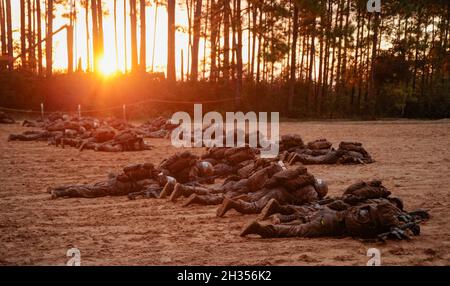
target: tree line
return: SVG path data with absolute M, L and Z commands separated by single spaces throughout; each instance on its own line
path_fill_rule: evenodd
M 118 37 L 123 37 L 125 45 L 123 58 L 127 58 L 126 41 L 131 38 L 131 73 L 146 72 L 149 61 L 146 57 L 147 44 L 146 29 L 153 24 L 146 16 L 145 11 L 151 5 L 164 6 L 168 14 L 167 56 L 166 77 L 168 82 L 176 82 L 175 58 L 180 55 L 187 62 L 187 70 L 182 66 L 180 81 L 194 83 L 199 81 L 231 88 L 237 105 L 261 98 L 270 102 L 282 102 L 282 110 L 289 115 L 296 115 L 329 117 L 358 115 L 373 116 L 378 115 L 440 117 L 449 115 L 450 106 L 449 71 L 450 55 L 449 51 L 450 3 L 446 0 L 381 0 L 381 13 L 367 11 L 367 0 L 174 0 L 160 1 L 138 0 L 114 0 L 115 48 L 117 52 Z M 68 73 L 82 69 L 80 64 L 74 65 L 73 30 L 79 9 L 84 9 L 86 17 L 87 71 L 96 71 L 104 50 L 103 18 L 105 1 L 99 0 L 65 1 L 59 0 L 20 0 L 20 42 L 16 43 L 12 36 L 10 0 L 0 0 L 1 48 L 4 55 L 20 55 L 20 64 L 10 65 L 9 69 L 20 68 L 48 76 L 52 75 L 53 20 L 56 7 L 65 8 L 67 21 Z M 123 5 L 124 17 L 129 17 L 131 35 L 127 35 L 127 26 L 123 35 L 117 33 L 117 5 Z M 176 47 L 175 38 L 176 32 L 186 32 L 190 40 L 186 52 Z M 187 14 L 188 27 L 178 27 L 175 17 L 177 7 Z M 204 49 L 200 59 L 200 46 Z M 45 68 L 42 60 L 45 51 Z M 141 39 L 138 46 L 138 31 Z M 91 54 L 89 42 L 93 48 Z

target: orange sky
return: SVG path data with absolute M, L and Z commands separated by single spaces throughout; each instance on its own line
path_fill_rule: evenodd
M 103 21 L 105 48 L 105 58 L 102 69 L 107 73 L 116 70 L 116 53 L 114 41 L 114 19 L 113 14 L 114 0 L 103 0 L 103 10 L 108 13 L 103 17 Z M 165 71 L 167 56 L 167 12 L 165 6 L 158 6 L 157 28 L 154 63 L 155 71 Z M 83 67 L 85 70 L 87 61 L 86 46 L 86 40 L 85 9 L 82 7 L 78 7 L 78 17 L 76 25 L 75 42 L 75 59 L 81 58 Z M 54 36 L 54 70 L 65 70 L 67 67 L 66 36 L 66 32 L 64 31 Z M 129 12 L 129 0 L 118 0 L 117 23 L 119 64 L 117 69 L 124 71 L 125 65 L 124 47 L 123 6 L 123 1 L 127 2 L 127 15 Z M 152 61 L 153 40 L 155 13 L 155 4 L 146 8 L 147 26 L 147 70 L 150 70 Z M 181 49 L 184 49 L 184 56 L 185 74 L 187 71 L 187 57 L 188 37 L 186 33 L 177 31 L 176 36 L 176 58 L 177 76 L 180 77 L 181 65 Z M 13 20 L 14 38 L 19 44 L 20 30 L 20 0 L 12 0 Z M 68 23 L 68 19 L 62 17 L 62 13 L 67 13 L 67 8 L 57 4 L 56 8 L 54 24 L 54 30 Z M 187 27 L 187 20 L 186 9 L 177 5 L 176 10 L 176 26 Z M 129 14 L 127 16 L 127 63 L 129 71 L 131 64 L 131 59 Z M 203 59 L 203 38 L 200 43 L 200 60 Z M 243 54 L 244 62 L 247 62 L 247 49 L 243 49 Z M 244 48 L 247 43 L 247 36 L 244 32 L 243 39 Z M 44 14 L 45 0 L 41 0 L 42 13 Z M 89 12 L 89 25 L 92 30 L 91 15 Z M 138 24 L 138 45 L 140 40 L 139 23 Z M 42 18 L 43 32 L 45 22 Z M 80 1 L 77 0 L 77 5 L 80 6 Z M 200 75 L 202 68 L 202 64 L 200 64 Z M 92 41 L 90 53 L 92 54 Z M 90 35 L 92 36 L 92 32 L 90 29 Z

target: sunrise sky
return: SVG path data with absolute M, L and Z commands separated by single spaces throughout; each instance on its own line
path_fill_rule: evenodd
M 130 26 L 129 9 L 129 0 L 117 0 L 117 23 L 119 63 L 116 68 L 116 53 L 114 39 L 114 0 L 103 0 L 103 9 L 107 14 L 103 18 L 105 53 L 101 69 L 104 73 L 110 73 L 116 70 L 125 71 L 123 8 L 123 3 L 126 1 L 127 7 L 127 61 L 128 71 L 131 67 Z M 167 56 L 167 11 L 165 6 L 158 5 L 155 48 L 154 67 L 154 71 L 165 71 Z M 76 63 L 81 58 L 84 70 L 87 65 L 85 11 L 84 7 L 80 7 L 80 1 L 77 1 L 77 20 L 75 30 L 75 55 Z M 66 32 L 62 31 L 54 37 L 54 70 L 65 70 L 67 67 L 67 57 Z M 146 11 L 147 31 L 147 70 L 150 71 L 152 62 L 152 57 L 155 14 L 155 5 L 152 0 L 152 6 L 147 7 Z M 181 49 L 184 49 L 184 58 L 185 74 L 187 71 L 187 65 L 188 37 L 187 33 L 178 30 L 176 34 L 176 62 L 177 76 L 180 77 L 181 69 Z M 20 0 L 12 0 L 14 38 L 17 44 L 20 40 Z M 63 5 L 56 5 L 56 8 L 53 31 L 68 23 L 68 19 L 62 17 L 63 14 L 68 12 L 68 7 L 63 7 Z M 187 29 L 188 23 L 185 6 L 176 5 L 176 25 Z M 92 16 L 89 10 L 90 46 L 91 60 L 92 62 Z M 200 42 L 199 56 L 201 61 L 203 58 L 204 44 L 202 38 Z M 137 33 L 138 41 L 138 50 L 140 41 L 139 20 L 139 4 L 138 6 L 138 29 Z M 247 49 L 243 49 L 243 57 L 244 63 L 247 62 Z M 244 48 L 247 44 L 247 35 L 244 31 L 243 40 Z M 43 17 L 42 22 L 42 28 L 44 32 L 45 20 Z M 42 1 L 42 14 L 44 15 L 44 1 Z M 202 63 L 198 71 L 202 72 Z

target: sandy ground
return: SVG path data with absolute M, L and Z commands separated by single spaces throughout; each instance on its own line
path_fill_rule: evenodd
M 312 166 L 308 168 L 315 176 L 328 180 L 331 195 L 338 195 L 343 188 L 359 179 L 367 180 L 379 177 L 393 193 L 403 199 L 407 209 L 425 208 L 430 210 L 433 219 L 422 225 L 422 235 L 409 242 L 365 243 L 349 238 L 293 239 L 278 239 L 242 238 L 238 235 L 243 226 L 256 217 L 241 215 L 231 210 L 225 218 L 216 218 L 215 207 L 194 206 L 186 208 L 163 200 L 145 199 L 130 201 L 125 197 L 109 197 L 93 199 L 66 199 L 50 200 L 45 190 L 49 186 L 71 183 L 89 183 L 104 179 L 108 172 L 118 170 L 129 163 L 148 162 L 158 163 L 163 158 L 176 151 L 167 140 L 149 140 L 157 148 L 144 152 L 112 154 L 89 151 L 80 152 L 71 148 L 61 149 L 39 142 L 6 142 L 8 134 L 27 130 L 17 125 L 1 125 L 0 131 L 0 265 L 63 265 L 67 262 L 66 251 L 73 246 L 81 249 L 81 265 L 365 265 L 368 259 L 366 253 L 368 248 L 375 247 L 381 250 L 382 265 L 450 265 L 450 210 L 450 120 L 438 121 L 345 122 L 335 123 L 281 123 L 281 133 L 300 133 L 306 141 L 324 137 L 336 145 L 342 140 L 360 140 L 378 162 L 362 166 Z

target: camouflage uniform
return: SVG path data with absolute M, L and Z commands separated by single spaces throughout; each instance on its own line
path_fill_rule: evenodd
M 148 191 L 148 192 L 159 192 L 162 188 L 158 179 L 158 173 L 152 164 L 147 163 L 145 164 L 141 164 L 126 166 L 120 174 L 116 175 L 110 175 L 107 180 L 93 184 L 74 185 L 62 186 L 48 189 L 53 199 L 60 197 L 75 197 L 90 198 L 106 196 L 118 196 L 127 195 L 134 192 Z M 160 194 L 159 193 L 155 193 L 155 197 Z
M 146 145 L 142 137 L 138 135 L 133 131 L 129 130 L 125 130 L 116 135 L 112 140 L 107 141 L 103 143 L 95 143 L 94 147 L 96 151 L 112 152 L 135 151 L 149 150 L 150 146 Z
M 248 177 L 242 178 L 238 176 L 232 176 L 225 180 L 221 186 L 209 188 L 199 185 L 186 185 L 178 184 L 175 186 L 175 190 L 170 199 L 174 201 L 181 196 L 187 197 L 192 196 L 186 205 L 192 204 L 194 203 L 207 205 L 212 204 L 220 204 L 224 198 L 224 196 L 231 197 L 236 197 L 245 194 L 255 192 L 263 188 L 266 181 L 276 173 L 282 170 L 281 166 L 275 163 L 268 164 L 264 165 L 263 161 L 258 161 L 262 163 L 253 164 L 253 172 L 244 172 Z
M 10 134 L 8 138 L 8 141 L 46 141 L 54 137 L 63 135 L 62 134 L 62 132 L 56 131 L 57 132 L 41 131 L 26 131 L 21 134 Z
M 260 219 L 264 219 L 274 213 L 279 213 L 275 220 L 275 224 L 264 224 L 256 221 L 251 223 L 242 231 L 241 236 L 245 236 L 249 234 L 258 234 L 264 238 L 277 237 L 307 237 L 340 236 L 346 235 L 354 237 L 370 238 L 379 235 L 385 235 L 385 238 L 392 236 L 399 239 L 408 238 L 404 230 L 409 229 L 415 234 L 419 233 L 420 229 L 416 223 L 420 220 L 428 218 L 428 213 L 423 211 L 408 213 L 404 212 L 402 202 L 396 198 L 388 198 L 390 192 L 385 189 L 378 180 L 366 183 L 362 182 L 355 184 L 346 189 L 342 198 L 332 200 L 324 205 L 318 204 L 311 204 L 302 206 L 280 205 L 276 200 L 272 200 L 261 213 Z
M 217 176 L 224 177 L 233 174 L 235 174 L 237 170 L 247 165 L 256 159 L 256 155 L 254 149 L 247 147 L 236 147 L 232 148 L 218 147 L 212 147 L 207 149 L 207 152 L 201 156 L 202 160 L 210 162 L 214 167 L 214 174 Z
M 313 202 L 323 197 L 327 194 L 317 187 L 317 182 L 313 175 L 309 174 L 304 166 L 300 166 L 294 169 L 279 171 L 262 183 L 259 183 L 260 189 L 256 192 L 246 194 L 238 199 L 234 198 L 225 198 L 221 205 L 217 211 L 217 216 L 222 217 L 228 210 L 233 209 L 245 214 L 250 214 L 259 213 L 271 199 L 275 199 L 282 204 L 291 204 L 298 205 Z
M 173 177 L 179 182 L 184 183 L 191 182 L 196 180 L 198 176 L 198 169 L 196 168 L 196 164 L 198 160 L 198 156 L 195 155 L 188 151 L 184 151 L 186 152 L 177 153 L 163 160 L 160 164 L 158 168 L 164 175 Z
M 341 142 L 338 149 L 334 150 L 329 142 L 323 139 L 308 143 L 307 149 L 299 150 L 291 153 L 285 154 L 283 159 L 290 164 L 293 164 L 297 162 L 304 164 L 361 164 L 372 163 L 373 161 L 371 157 L 365 149 L 363 148 L 361 143 L 355 142 Z

